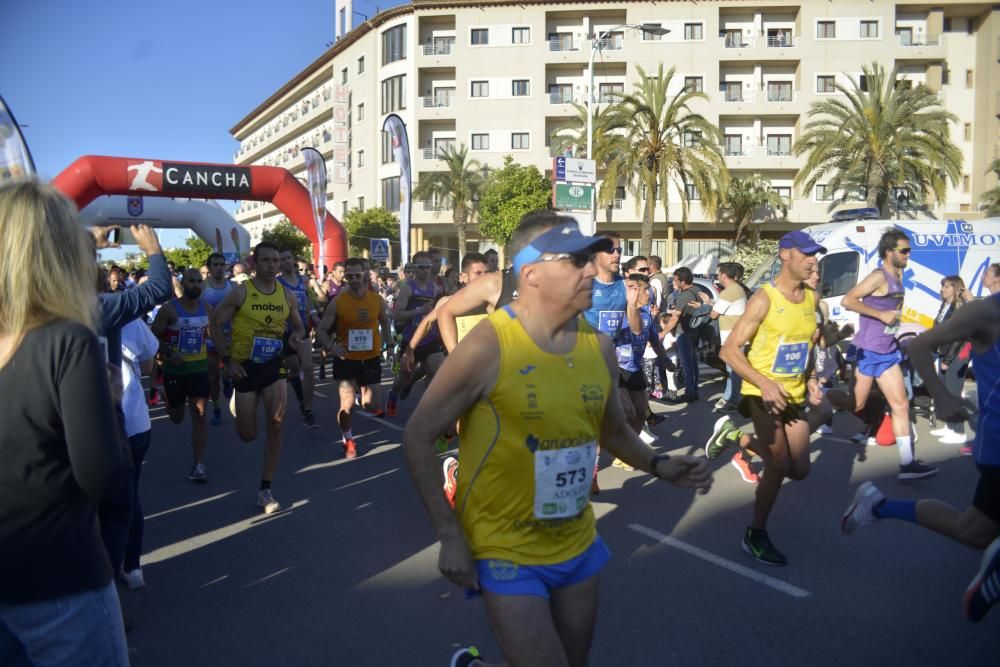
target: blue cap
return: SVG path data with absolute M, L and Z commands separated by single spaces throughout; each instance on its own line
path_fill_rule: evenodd
M 809 255 L 817 253 L 826 253 L 827 249 L 818 243 L 806 232 L 799 230 L 794 230 L 781 237 L 779 244 L 779 249 L 796 249 L 805 254 Z
M 580 231 L 576 222 L 571 222 L 554 227 L 535 238 L 530 244 L 519 251 L 513 259 L 513 270 L 515 275 L 519 274 L 522 267 L 535 262 L 544 254 L 567 253 L 577 253 L 586 251 L 595 252 L 599 251 L 608 252 L 613 248 L 614 244 L 610 239 L 601 237 L 584 236 Z

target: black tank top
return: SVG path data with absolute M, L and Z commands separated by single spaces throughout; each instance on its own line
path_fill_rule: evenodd
M 516 290 L 514 278 L 512 273 L 512 269 L 507 269 L 502 272 L 502 283 L 501 294 L 494 307 L 494 311 L 513 302 L 516 297 Z

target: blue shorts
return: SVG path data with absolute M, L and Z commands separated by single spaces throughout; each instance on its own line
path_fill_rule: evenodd
M 857 349 L 857 370 L 863 375 L 874 378 L 878 378 L 886 371 L 902 362 L 902 354 L 898 349 L 888 353 L 878 353 L 862 349 Z
M 549 599 L 551 590 L 561 588 L 581 582 L 597 574 L 611 558 L 610 551 L 599 535 L 582 554 L 563 562 L 551 565 L 519 565 L 510 561 L 489 559 L 477 560 L 476 563 L 480 587 L 492 593 L 502 595 L 532 595 Z

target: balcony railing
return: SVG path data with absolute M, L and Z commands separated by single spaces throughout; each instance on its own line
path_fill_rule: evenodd
M 423 55 L 427 56 L 442 55 L 452 55 L 455 46 L 451 43 L 439 43 L 437 44 L 427 44 L 423 45 Z
M 423 200 L 422 205 L 423 211 L 428 212 L 438 212 L 446 210 L 442 203 L 437 201 L 429 200 Z
M 426 148 L 422 149 L 422 157 L 426 160 L 433 160 L 443 158 L 448 148 L 450 146 L 440 146 L 433 148 Z
M 724 101 L 730 103 L 737 103 L 750 102 L 754 101 L 755 95 L 753 91 L 745 91 L 741 89 L 734 90 L 730 89 L 722 91 Z
M 624 41 L 622 37 L 606 37 L 608 38 L 601 39 L 598 46 L 599 50 L 604 51 L 624 50 Z
M 751 157 L 791 157 L 792 153 L 790 149 L 786 150 L 778 149 L 771 149 L 764 145 L 750 145 L 745 144 L 741 145 L 723 145 L 723 153 L 725 157 L 733 157 L 737 158 L 742 157 L 746 158 Z
M 549 104 L 569 104 L 574 101 L 572 92 L 565 93 L 561 92 L 551 92 L 548 94 Z
M 607 206 L 608 209 L 613 210 L 622 210 L 624 202 L 624 199 L 619 198 L 615 198 L 612 203 Z
M 724 47 L 728 49 L 753 48 L 756 40 L 754 38 L 741 35 L 727 35 L 723 37 L 724 43 Z
M 796 91 L 785 89 L 768 89 L 766 99 L 769 102 L 794 102 L 796 95 Z
M 548 40 L 548 50 L 552 52 L 580 51 L 580 44 L 575 40 L 571 39 L 555 38 Z
M 420 97 L 420 105 L 425 108 L 436 108 L 451 107 L 453 104 L 453 100 L 451 96 L 444 97 L 430 96 L 425 97 Z
M 766 46 L 769 48 L 789 48 L 797 46 L 798 38 L 790 35 L 770 35 L 766 37 Z
M 906 34 L 898 34 L 897 37 L 901 46 L 906 47 L 915 47 L 938 46 L 940 43 L 940 39 L 928 39 L 922 35 L 913 36 Z

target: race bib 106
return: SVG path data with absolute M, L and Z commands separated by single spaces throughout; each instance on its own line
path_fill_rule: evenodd
M 808 359 L 809 345 L 807 342 L 780 344 L 777 350 L 775 360 L 772 369 L 773 375 L 798 375 L 805 372 L 806 364 Z

